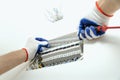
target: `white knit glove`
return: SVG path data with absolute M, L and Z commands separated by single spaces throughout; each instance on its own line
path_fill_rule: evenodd
M 63 19 L 63 15 L 60 9 L 58 8 L 54 8 L 50 9 L 47 9 L 45 13 L 46 16 L 49 21 L 54 23 L 55 22 L 60 20 Z
M 26 44 L 24 50 L 26 50 L 26 54 L 28 55 L 28 60 L 30 60 L 34 58 L 35 54 L 43 51 L 45 47 L 46 48 L 49 48 L 50 47 L 47 40 L 42 38 L 34 38 L 32 37 L 28 39 Z M 26 61 L 27 61 L 27 60 L 26 59 Z
M 107 16 L 100 12 L 98 8 L 97 7 L 96 5 L 93 10 L 92 9 L 91 13 L 88 14 L 85 18 L 94 22 L 98 24 L 99 25 L 108 25 L 108 20 L 109 22 L 110 17 Z M 96 2 L 96 4 L 97 4 L 97 3 Z
M 79 40 L 83 39 L 81 40 L 86 39 L 90 40 L 93 39 L 98 38 L 103 35 L 104 35 L 105 32 L 101 30 L 102 31 L 98 31 L 97 32 L 96 27 L 106 25 L 108 25 L 108 22 L 110 17 L 101 10 L 97 2 L 96 1 L 96 5 L 95 8 L 90 12 L 92 13 L 90 13 L 86 16 L 80 20 L 79 28 L 78 37 L 81 39 Z

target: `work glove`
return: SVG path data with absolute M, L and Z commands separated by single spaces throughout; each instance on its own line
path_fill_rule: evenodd
M 96 6 L 94 8 L 91 12 L 92 13 L 90 13 L 85 17 L 80 20 L 79 28 L 78 35 L 79 39 L 82 40 L 86 39 L 89 40 L 95 39 L 100 37 L 104 35 L 105 33 L 105 32 L 101 30 L 99 32 L 96 27 L 106 25 L 108 25 L 109 17 L 110 19 L 111 15 L 108 15 L 102 11 L 97 2 L 96 1 Z
M 62 6 L 62 2 L 64 1 L 60 0 L 48 0 L 48 2 L 49 4 L 44 3 L 46 4 L 43 6 L 45 6 L 44 10 L 44 14 L 46 18 L 47 19 L 51 22 L 53 23 L 63 19 L 63 15 Z
M 54 23 L 55 22 L 60 20 L 63 19 L 63 15 L 59 8 L 51 8 L 53 9 L 46 10 L 45 14 L 47 18 L 49 21 Z
M 23 48 L 26 52 L 26 61 L 29 60 L 33 59 L 36 53 L 38 53 L 42 52 L 45 48 L 49 48 L 50 46 L 47 40 L 42 38 L 37 38 L 39 37 L 35 38 L 32 37 L 28 39 L 26 43 L 25 48 Z

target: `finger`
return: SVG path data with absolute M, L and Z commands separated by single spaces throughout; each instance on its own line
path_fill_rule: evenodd
M 87 39 L 90 40 L 92 39 L 92 36 L 90 34 L 90 29 L 87 27 L 85 30 L 85 34 Z
M 43 38 L 36 37 L 35 40 L 42 41 L 47 41 L 47 42 L 49 41 Z
M 79 27 L 79 31 L 86 29 L 85 28 L 83 24 L 80 24 Z
M 82 39 L 86 39 L 86 37 L 84 31 L 85 30 L 81 30 L 80 37 Z
M 44 48 L 45 46 L 45 48 L 49 48 L 51 46 L 48 44 L 42 44 L 42 43 L 38 45 L 37 53 L 42 52 Z
M 46 41 L 41 41 L 43 42 L 39 42 L 37 43 L 43 47 L 49 48 L 50 46 L 50 44 Z
M 37 53 L 44 51 L 43 50 L 42 45 L 38 45 Z
M 80 40 L 82 40 L 86 39 L 86 37 L 85 39 L 81 33 L 80 36 Z
M 98 32 L 98 35 L 102 36 L 105 32 L 101 30 Z
M 90 34 L 92 37 L 93 38 L 98 38 L 99 36 L 98 37 L 97 32 L 94 26 L 91 26 L 90 29 Z
M 37 38 L 35 39 L 40 42 L 37 43 L 40 44 L 44 47 L 49 48 L 50 46 L 51 45 L 47 42 L 49 41 L 43 38 Z

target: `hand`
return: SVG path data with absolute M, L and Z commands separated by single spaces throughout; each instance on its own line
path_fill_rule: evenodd
M 35 54 L 43 51 L 45 47 L 46 48 L 49 48 L 51 46 L 47 43 L 49 42 L 45 39 L 41 38 L 36 37 L 38 38 L 29 38 L 27 41 L 25 48 L 28 54 L 28 60 L 30 60 L 34 58 Z
M 86 39 L 90 40 L 98 38 L 103 35 L 105 34 L 105 32 L 101 30 L 102 31 L 97 31 L 96 27 L 99 26 L 107 25 L 110 17 L 112 16 L 109 16 L 104 13 L 103 14 L 103 10 L 102 12 L 101 10 L 97 2 L 96 1 L 96 6 L 95 7 L 92 11 L 92 12 L 82 19 L 80 21 L 79 27 L 78 36 L 80 40 Z
M 92 21 L 85 18 L 83 18 L 80 22 L 78 35 L 80 39 L 88 39 L 89 40 L 97 38 L 103 35 L 105 32 L 101 30 L 102 31 L 97 31 L 96 27 L 99 26 L 98 24 Z

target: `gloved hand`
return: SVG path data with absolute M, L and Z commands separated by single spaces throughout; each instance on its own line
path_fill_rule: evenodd
M 109 16 L 102 11 L 101 10 L 97 2 L 96 1 L 96 6 L 95 7 L 92 11 L 92 12 L 82 19 L 81 20 L 79 26 L 78 36 L 80 40 L 86 39 L 90 40 L 93 39 L 98 38 L 103 35 L 105 34 L 105 32 L 101 30 L 102 31 L 97 31 L 96 27 L 99 26 L 107 25 L 110 17 L 112 16 Z
M 41 52 L 45 49 L 43 48 L 48 48 L 51 46 L 47 43 L 49 42 L 45 39 L 41 38 L 36 37 L 38 38 L 32 38 L 32 37 L 28 39 L 26 44 L 25 47 L 26 48 L 22 48 L 26 51 L 26 54 L 28 58 L 28 60 L 29 60 L 33 59 L 36 53 Z M 27 57 L 26 60 L 27 62 Z
M 97 31 L 96 27 L 99 26 L 98 24 L 92 21 L 85 18 L 81 19 L 81 21 L 79 27 L 79 32 L 78 33 L 79 39 L 88 39 L 89 40 L 97 38 L 103 35 L 105 32 L 101 30 L 102 31 Z

